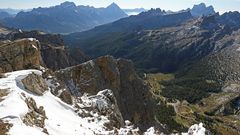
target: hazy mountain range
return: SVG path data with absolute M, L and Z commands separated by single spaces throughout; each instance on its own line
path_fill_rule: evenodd
M 6 12 L 0 12 L 0 17 L 2 23 L 6 26 L 25 30 L 39 30 L 50 33 L 61 33 L 63 34 L 83 31 L 88 30 L 95 27 L 100 25 L 109 23 L 128 16 L 127 14 L 131 15 L 136 14 L 147 11 L 142 8 L 132 9 L 128 9 L 122 10 L 117 4 L 113 3 L 105 8 L 97 8 L 86 6 L 77 6 L 72 2 L 66 2 L 59 5 L 51 7 L 45 8 L 35 8 L 29 11 L 28 10 L 19 12 L 15 15 L 11 13 L 17 13 L 18 10 L 10 9 L 2 10 Z M 209 14 L 216 13 L 212 7 L 206 7 L 206 5 L 202 3 L 203 4 L 196 5 L 190 10 L 192 15 L 195 16 L 207 15 Z M 170 14 L 175 12 L 166 12 L 165 14 L 169 13 Z
M 0 9 L 0 12 L 6 12 L 11 15 L 15 15 L 21 11 L 26 11 L 28 10 L 18 9 L 7 8 L 5 9 Z
M 70 2 L 65 2 L 60 5 L 52 7 L 46 8 L 36 8 L 28 12 L 20 12 L 13 18 L 7 18 L 3 20 L 3 24 L 4 24 L 9 27 L 12 27 L 27 30 L 40 30 L 51 33 L 68 33 L 86 30 L 90 29 L 98 25 L 99 25 L 111 22 L 127 16 L 118 6 L 114 3 L 105 8 L 97 8 L 86 6 L 76 6 L 74 3 Z

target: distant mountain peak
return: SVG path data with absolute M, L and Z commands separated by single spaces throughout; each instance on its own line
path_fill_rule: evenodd
M 199 7 L 206 8 L 206 4 L 205 3 L 201 3 L 193 6 L 195 7 Z
M 215 10 L 214 10 L 213 6 L 209 6 L 207 7 L 205 3 L 201 3 L 197 5 L 194 5 L 192 9 L 191 10 L 191 14 L 194 16 L 207 16 L 213 14 L 215 14 Z
M 114 2 L 107 7 L 107 8 L 116 9 L 120 9 L 120 7 Z
M 75 3 L 73 2 L 66 1 L 66 2 L 60 4 L 60 6 L 65 8 L 70 7 L 76 7 Z
M 141 15 L 148 15 L 155 16 L 162 15 L 166 14 L 165 10 L 161 10 L 160 8 L 153 9 L 155 8 L 151 8 L 151 9 L 145 12 L 142 12 Z

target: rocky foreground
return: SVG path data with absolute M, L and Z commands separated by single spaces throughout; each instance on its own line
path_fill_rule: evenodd
M 121 59 L 117 60 L 109 56 L 106 56 L 75 66 L 54 72 L 42 67 L 41 70 L 21 70 L 2 74 L 0 81 L 0 110 L 1 126 L 3 134 L 8 134 L 15 135 L 19 134 L 30 135 L 34 134 L 39 135 L 49 134 L 56 135 L 91 134 L 147 134 L 168 134 L 166 129 L 162 126 L 154 121 L 154 104 L 152 103 L 148 87 L 143 82 L 136 74 L 130 61 Z M 205 129 L 201 125 L 195 125 L 190 128 L 189 133 L 182 134 L 205 134 Z

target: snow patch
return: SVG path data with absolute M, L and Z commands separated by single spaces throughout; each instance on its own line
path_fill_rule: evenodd
M 155 132 L 155 131 L 154 127 L 152 127 L 148 129 L 144 134 L 145 135 L 157 135 Z
M 37 39 L 33 38 L 28 38 L 29 41 L 35 41 Z
M 188 131 L 188 133 L 182 133 L 182 135 L 205 135 L 206 131 L 207 130 L 203 127 L 203 123 L 199 123 L 201 124 L 195 124 L 190 127 Z
M 32 47 L 37 50 L 39 49 L 34 45 L 32 43 Z
M 240 51 L 240 47 L 236 50 L 239 51 Z

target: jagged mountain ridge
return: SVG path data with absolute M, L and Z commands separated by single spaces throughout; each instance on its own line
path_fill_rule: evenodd
M 98 25 L 99 25 L 111 22 L 127 16 L 118 6 L 114 3 L 105 8 L 97 8 L 86 6 L 77 6 L 72 2 L 66 2 L 59 5 L 53 7 L 45 8 L 34 8 L 33 10 L 24 12 L 20 12 L 13 18 L 8 18 L 3 20 L 3 22 L 6 26 L 11 27 L 18 28 L 26 30 L 39 30 L 52 33 L 68 33 L 77 32 L 90 29 Z

